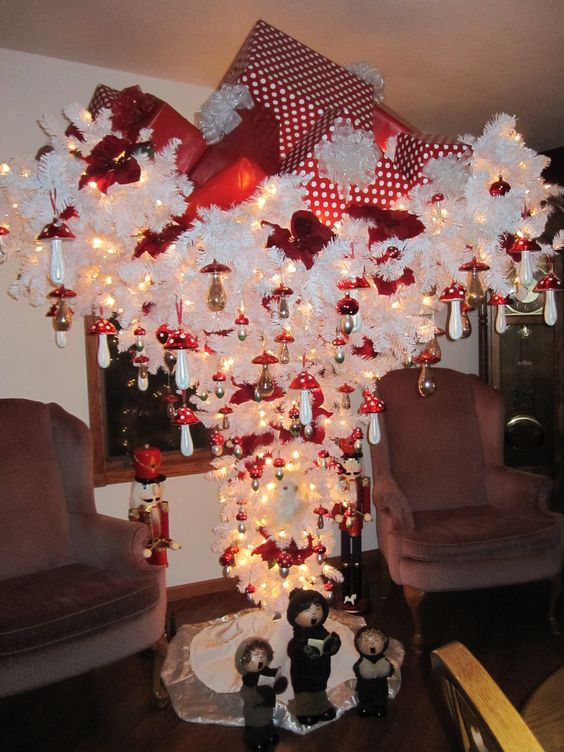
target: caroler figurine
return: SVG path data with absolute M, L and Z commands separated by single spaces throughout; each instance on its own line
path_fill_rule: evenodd
M 326 691 L 327 684 L 331 671 L 331 657 L 339 651 L 341 644 L 340 636 L 336 632 L 331 633 L 323 626 L 328 616 L 329 610 L 328 602 L 319 592 L 311 590 L 294 589 L 290 595 L 286 618 L 293 628 L 293 636 L 288 644 L 287 652 L 291 662 L 290 674 L 295 700 L 295 714 L 298 721 L 304 725 L 310 726 L 322 721 L 328 721 L 336 718 L 336 710 L 329 700 Z
M 355 646 L 360 656 L 353 666 L 353 670 L 357 680 L 356 691 L 358 699 L 357 712 L 360 717 L 370 716 L 383 717 L 387 714 L 388 689 L 388 677 L 394 673 L 394 667 L 385 655 L 385 651 L 388 647 L 389 639 L 381 630 L 373 627 L 366 626 L 359 629 L 355 636 Z
M 363 613 L 368 610 L 368 604 L 363 595 L 362 558 L 362 536 L 363 522 L 371 522 L 370 505 L 370 479 L 362 474 L 362 453 L 361 442 L 362 434 L 355 430 L 350 438 L 341 440 L 339 444 L 342 453 L 340 483 L 344 495 L 343 500 L 333 506 L 331 514 L 341 531 L 341 568 L 344 579 L 341 587 L 342 597 L 338 605 L 343 609 L 355 613 Z
M 235 655 L 235 663 L 237 670 L 242 676 L 241 694 L 243 702 L 243 712 L 245 725 L 243 738 L 248 747 L 256 752 L 262 752 L 268 745 L 277 743 L 279 739 L 273 724 L 273 713 L 276 701 L 275 696 L 284 692 L 288 683 L 286 677 L 280 675 L 279 669 L 269 667 L 274 657 L 272 647 L 265 639 L 258 637 L 249 637 L 238 646 Z
M 162 491 L 162 484 L 166 480 L 166 476 L 160 473 L 161 455 L 160 449 L 146 445 L 133 451 L 133 455 L 135 475 L 131 488 L 128 518 L 132 521 L 139 521 L 144 523 L 148 526 L 150 533 L 150 538 L 144 554 L 150 563 L 161 566 L 168 566 L 167 549 L 177 550 L 181 548 L 180 544 L 170 538 L 169 525 L 169 503 L 161 499 Z

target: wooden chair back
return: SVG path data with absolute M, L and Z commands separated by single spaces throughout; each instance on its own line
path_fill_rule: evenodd
M 457 727 L 461 744 L 461 749 L 465 752 L 543 752 L 543 749 L 525 722 L 489 674 L 467 648 L 459 642 L 452 642 L 431 652 L 431 661 L 433 669 L 440 679 L 450 713 Z

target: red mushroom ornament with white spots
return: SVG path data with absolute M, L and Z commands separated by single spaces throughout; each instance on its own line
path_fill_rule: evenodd
M 51 253 L 49 267 L 49 276 L 54 285 L 63 285 L 65 268 L 62 247 L 63 242 L 68 242 L 74 240 L 75 236 L 66 223 L 56 217 L 52 222 L 44 226 L 37 237 L 37 241 L 50 241 Z
M 450 285 L 445 288 L 439 299 L 440 301 L 448 303 L 450 309 L 449 313 L 448 334 L 453 341 L 462 338 L 463 330 L 462 311 L 461 307 L 465 297 L 465 290 L 464 286 L 452 280 Z
M 549 272 L 534 286 L 534 292 L 542 292 L 546 295 L 543 310 L 543 317 L 546 324 L 553 327 L 557 321 L 557 308 L 555 298 L 555 293 L 564 291 L 564 285 L 558 277 L 553 272 Z
M 541 249 L 540 245 L 535 241 L 525 237 L 517 236 L 509 250 L 510 255 L 520 255 L 519 268 L 518 266 L 519 282 L 522 287 L 529 287 L 534 280 L 534 276 L 530 252 L 539 252 Z
M 175 351 L 176 356 L 175 381 L 178 389 L 182 390 L 190 388 L 190 376 L 187 357 L 187 350 L 192 349 L 196 349 L 198 345 L 197 339 L 191 333 L 179 328 L 169 332 L 167 339 L 164 345 L 166 351 Z
M 362 392 L 364 400 L 358 411 L 360 415 L 369 415 L 369 428 L 367 437 L 370 444 L 375 445 L 379 443 L 381 436 L 380 428 L 378 420 L 378 414 L 386 410 L 384 402 L 379 398 L 367 389 Z
M 497 309 L 494 327 L 497 334 L 501 335 L 507 330 L 507 322 L 505 308 L 509 301 L 507 297 L 501 294 L 497 293 L 496 294 L 492 294 L 488 303 L 489 306 L 495 306 Z
M 319 388 L 319 383 L 309 372 L 304 369 L 293 380 L 290 385 L 290 389 L 300 389 L 299 422 L 305 427 L 310 426 L 313 419 L 313 414 L 311 400 L 311 390 Z
M 189 457 L 193 454 L 194 448 L 193 442 L 190 430 L 190 426 L 199 422 L 199 420 L 193 411 L 185 405 L 181 405 L 176 411 L 172 420 L 172 424 L 180 426 L 181 433 L 180 448 L 183 456 Z
M 115 335 L 117 331 L 116 327 L 109 321 L 100 316 L 90 328 L 88 333 L 91 335 L 98 335 L 97 362 L 100 368 L 106 368 L 110 365 L 111 359 L 108 342 L 107 339 L 108 335 Z

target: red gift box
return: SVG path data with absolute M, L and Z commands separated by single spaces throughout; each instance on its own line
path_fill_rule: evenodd
M 373 115 L 373 127 L 374 141 L 384 153 L 387 140 L 392 136 L 397 136 L 401 133 L 410 133 L 416 130 L 385 107 L 384 106 L 375 104 Z
M 172 138 L 180 139 L 181 142 L 176 151 L 176 162 L 179 172 L 187 173 L 193 168 L 207 148 L 207 144 L 199 130 L 166 103 L 150 94 L 146 94 L 138 87 L 131 87 L 120 91 L 104 85 L 98 85 L 95 91 L 88 108 L 94 117 L 103 107 L 112 110 L 112 122 L 115 128 L 123 132 L 132 140 L 136 139 L 140 128 L 151 128 L 154 147 L 158 151 L 165 147 Z
M 236 159 L 240 157 L 245 157 L 255 163 L 268 175 L 276 174 L 279 169 L 279 127 L 278 122 L 271 111 L 256 102 L 254 108 L 238 110 L 241 122 L 237 127 L 223 137 L 221 141 L 208 147 L 196 165 L 190 172 L 190 178 L 196 186 L 203 185 L 215 175 L 228 166 Z
M 223 80 L 224 84 L 244 84 L 249 88 L 254 100 L 271 109 L 280 123 L 280 157 L 284 159 L 320 116 L 330 109 L 346 107 L 352 116 L 354 126 L 368 130 L 372 129 L 373 90 L 370 85 L 330 60 L 261 20 L 254 26 Z
M 267 176 L 261 168 L 246 158 L 242 157 L 236 160 L 226 168 L 212 177 L 208 182 L 193 191 L 187 199 L 187 209 L 179 221 L 183 226 L 188 226 L 197 216 L 199 209 L 215 205 L 222 209 L 227 209 L 250 198 L 258 186 Z
M 450 142 L 438 137 L 421 134 L 407 133 L 400 133 L 398 137 L 394 161 L 399 170 L 404 174 L 409 184 L 410 189 L 418 183 L 424 184 L 430 181 L 424 174 L 424 167 L 430 159 L 436 159 L 452 155 L 459 159 L 468 157 L 473 152 L 470 145 L 460 142 Z
M 335 126 L 351 120 L 345 109 L 330 111 L 320 118 L 316 124 L 298 144 L 281 164 L 281 172 L 290 172 L 301 175 L 314 175 L 307 184 L 306 199 L 313 213 L 325 224 L 333 225 L 340 220 L 349 202 L 347 198 L 338 191 L 336 186 L 327 178 L 320 175 L 318 162 L 314 155 L 314 149 L 322 138 L 329 135 Z M 350 190 L 350 201 L 361 204 L 366 203 L 375 204 L 383 208 L 389 208 L 398 197 L 406 194 L 409 188 L 407 180 L 392 161 L 383 157 L 376 166 L 374 182 L 365 190 L 361 190 L 354 186 Z

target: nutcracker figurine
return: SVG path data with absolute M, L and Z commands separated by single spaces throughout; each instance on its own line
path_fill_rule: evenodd
M 180 544 L 170 538 L 169 527 L 169 504 L 161 498 L 163 483 L 167 477 L 160 473 L 161 455 L 160 449 L 146 445 L 133 451 L 133 455 L 135 475 L 131 489 L 129 511 L 129 520 L 143 522 L 148 526 L 150 533 L 150 538 L 144 553 L 150 563 L 159 566 L 168 566 L 167 549 L 177 550 L 181 548 Z
M 362 560 L 362 536 L 363 522 L 371 522 L 370 505 L 370 478 L 362 474 L 362 459 L 361 436 L 354 434 L 349 438 L 338 443 L 342 453 L 340 483 L 343 494 L 342 501 L 334 505 L 331 513 L 334 520 L 339 526 L 341 533 L 341 565 L 344 578 L 342 585 L 342 596 L 338 605 L 344 610 L 354 613 L 365 613 L 368 609 L 368 604 L 363 595 Z

